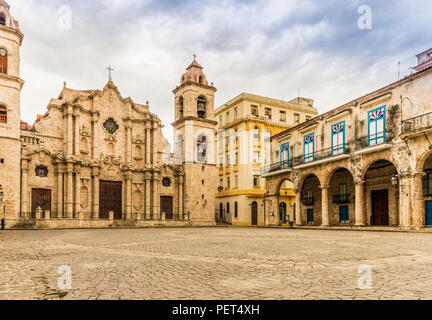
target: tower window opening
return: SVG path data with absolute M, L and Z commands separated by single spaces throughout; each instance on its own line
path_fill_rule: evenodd
M 180 97 L 179 102 L 179 107 L 180 117 L 183 117 L 184 111 L 184 101 L 183 97 Z
M 207 138 L 204 136 L 200 136 L 197 140 L 197 159 L 199 163 L 206 163 L 207 159 Z
M 0 48 L 0 73 L 2 73 L 7 74 L 8 56 L 7 50 L 3 48 Z
M 202 96 L 198 98 L 197 107 L 197 116 L 200 118 L 206 118 L 206 99 Z
M 3 123 L 7 123 L 7 108 L 3 106 L 0 106 L 0 122 Z
M 6 18 L 4 13 L 0 13 L 0 25 L 6 25 Z

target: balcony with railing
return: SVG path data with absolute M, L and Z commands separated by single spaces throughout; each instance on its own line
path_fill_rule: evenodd
M 432 129 L 432 112 L 424 114 L 402 121 L 402 125 L 401 132 L 403 134 L 412 134 Z
M 384 131 L 386 132 L 381 132 L 373 134 L 369 134 L 369 135 L 358 138 L 355 141 L 355 150 L 358 151 L 367 148 L 391 142 L 393 139 L 394 133 L 391 131 Z
M 261 175 L 265 175 L 266 174 L 283 170 L 290 169 L 292 168 L 291 163 L 291 161 L 286 160 L 288 161 L 283 161 L 279 162 L 266 166 L 262 167 L 260 170 Z
M 320 160 L 329 159 L 333 157 L 339 156 L 342 155 L 347 155 L 350 153 L 350 149 L 348 146 L 344 145 L 341 147 L 335 147 L 329 148 L 314 152 L 313 154 L 307 154 L 293 158 L 292 163 L 294 167 L 297 166 L 312 163 Z
M 333 196 L 333 203 L 336 204 L 346 204 L 351 202 L 350 198 L 350 194 L 338 194 Z

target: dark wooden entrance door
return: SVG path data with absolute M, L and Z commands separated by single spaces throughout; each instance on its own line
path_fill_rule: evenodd
M 161 196 L 160 200 L 161 206 L 161 213 L 165 212 L 165 216 L 167 220 L 171 220 L 174 218 L 173 215 L 173 197 L 169 196 Z
M 100 198 L 99 204 L 100 208 L 99 219 L 109 219 L 109 212 L 112 211 L 114 212 L 114 220 L 122 220 L 122 182 L 100 181 Z
M 45 189 L 32 189 L 32 217 L 36 219 L 36 210 L 39 206 L 42 210 L 42 217 L 45 217 L 45 211 L 48 211 L 47 210 L 51 212 L 51 190 Z M 49 218 L 51 217 L 46 217 Z
M 253 202 L 252 204 L 251 213 L 251 225 L 256 226 L 258 225 L 258 207 L 257 202 Z
M 377 191 L 372 191 L 372 225 L 379 226 L 389 226 L 389 211 L 388 194 L 388 190 L 381 190 Z

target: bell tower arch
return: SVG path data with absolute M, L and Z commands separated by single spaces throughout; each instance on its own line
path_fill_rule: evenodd
M 209 85 L 201 65 L 195 59 L 189 66 L 181 77 L 179 86 L 173 91 L 175 98 L 175 121 L 173 125 L 175 132 L 174 137 L 179 137 L 176 142 L 177 150 L 181 150 L 177 156 L 181 157 L 185 173 L 185 196 L 184 213 L 189 216 L 193 225 L 215 225 L 215 197 L 217 190 L 217 171 L 215 159 L 215 136 L 217 123 L 214 118 L 214 95 L 217 90 L 213 84 Z

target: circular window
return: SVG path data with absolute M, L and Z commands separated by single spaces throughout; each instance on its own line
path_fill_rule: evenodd
M 105 129 L 109 134 L 113 134 L 118 131 L 119 127 L 116 122 L 115 122 L 113 118 L 108 118 L 110 119 L 107 119 L 103 125 L 103 126 Z
M 162 183 L 164 187 L 170 187 L 171 185 L 171 179 L 167 177 L 165 177 L 164 179 L 163 177 Z
M 0 56 L 4 57 L 7 56 L 7 50 L 3 48 L 0 48 Z

